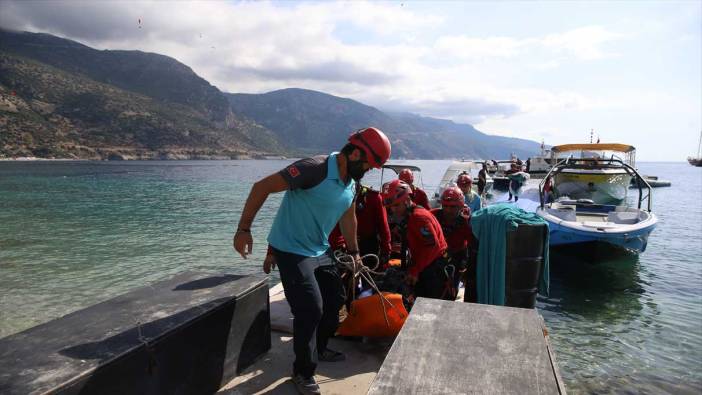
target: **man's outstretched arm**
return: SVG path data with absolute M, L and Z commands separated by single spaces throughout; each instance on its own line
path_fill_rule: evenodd
M 237 230 L 233 237 L 233 244 L 234 248 L 242 257 L 246 259 L 248 254 L 252 253 L 253 239 L 251 233 L 251 225 L 257 213 L 270 194 L 280 192 L 287 190 L 289 186 L 286 180 L 279 173 L 275 173 L 260 180 L 253 185 L 247 199 L 238 224 Z

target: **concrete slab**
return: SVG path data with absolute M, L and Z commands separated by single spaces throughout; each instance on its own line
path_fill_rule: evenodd
M 254 364 L 220 389 L 218 394 L 223 395 L 256 394 L 298 394 L 290 378 L 294 356 L 292 341 L 292 315 L 284 294 L 282 284 L 278 284 L 269 289 L 271 325 L 273 331 L 271 335 L 272 343 L 271 350 Z M 330 348 L 343 352 L 347 356 L 345 361 L 333 363 L 319 362 L 316 377 L 323 394 L 366 394 L 392 344 L 392 339 L 366 339 L 362 341 L 355 341 L 333 338 L 330 342 Z
M 386 340 L 366 342 L 355 342 L 338 339 L 331 339 L 330 347 L 346 354 L 347 359 L 341 362 L 329 363 L 321 362 L 318 366 L 316 377 L 323 394 L 328 395 L 338 394 L 342 395 L 366 394 L 381 365 L 391 345 L 390 341 Z M 272 346 L 270 352 L 222 388 L 216 393 L 222 395 L 259 394 L 298 394 L 290 378 L 294 356 L 291 335 L 281 332 L 272 332 Z

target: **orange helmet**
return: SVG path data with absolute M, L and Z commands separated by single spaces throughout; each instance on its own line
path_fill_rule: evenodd
M 464 199 L 464 195 L 460 188 L 456 187 L 449 187 L 444 190 L 441 195 L 441 206 L 454 206 L 463 207 L 465 204 Z
M 407 168 L 400 170 L 399 177 L 399 179 L 407 183 L 408 184 L 412 184 L 414 180 L 414 178 L 413 174 L 411 170 Z
M 396 179 L 383 185 L 382 192 L 381 196 L 382 196 L 384 206 L 390 206 L 399 203 L 409 201 L 411 200 L 411 189 L 409 185 L 402 180 Z
M 472 183 L 472 179 L 470 175 L 466 173 L 461 173 L 457 178 L 457 182 L 456 182 L 458 186 L 464 186 L 471 185 Z
M 365 152 L 369 164 L 374 168 L 380 168 L 389 158 L 391 154 L 391 145 L 389 140 L 385 134 L 377 128 L 371 127 L 359 130 L 351 134 L 347 141 Z

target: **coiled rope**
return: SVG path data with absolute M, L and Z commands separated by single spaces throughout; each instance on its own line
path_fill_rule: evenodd
M 363 278 L 379 296 L 386 324 L 389 328 L 390 325 L 385 305 L 386 303 L 395 309 L 401 317 L 403 313 L 387 299 L 379 289 L 371 275 L 372 274 L 381 276 L 386 273 L 376 271 L 381 262 L 376 254 L 367 254 L 361 257 L 361 262 L 370 259 L 375 261 L 375 265 L 371 267 L 366 266 L 362 263 L 356 264 L 353 256 L 346 253 L 340 250 L 338 250 L 333 253 L 335 261 L 352 274 L 352 300 L 355 300 L 355 286 L 357 279 Z

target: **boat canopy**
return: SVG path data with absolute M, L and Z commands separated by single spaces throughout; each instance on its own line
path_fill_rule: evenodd
M 628 145 L 624 144 L 612 143 L 601 144 L 569 144 L 554 146 L 550 149 L 554 153 L 560 153 L 564 152 L 585 150 L 588 151 L 609 151 L 622 152 L 629 153 L 635 151 L 635 147 Z
M 381 168 L 380 184 L 381 186 L 378 190 L 382 190 L 382 186 L 385 180 L 385 173 L 386 169 L 391 171 L 395 173 L 393 178 L 398 176 L 400 172 L 404 169 L 408 169 L 412 171 L 414 175 L 415 179 L 414 184 L 424 190 L 423 180 L 421 174 L 421 170 L 418 166 L 403 164 L 389 163 L 391 164 L 384 164 Z
M 413 173 L 416 172 L 421 172 L 420 168 L 416 166 L 403 164 L 386 164 L 381 167 L 384 169 L 390 169 L 394 171 L 394 172 L 398 174 L 404 169 L 408 169 L 412 171 Z

